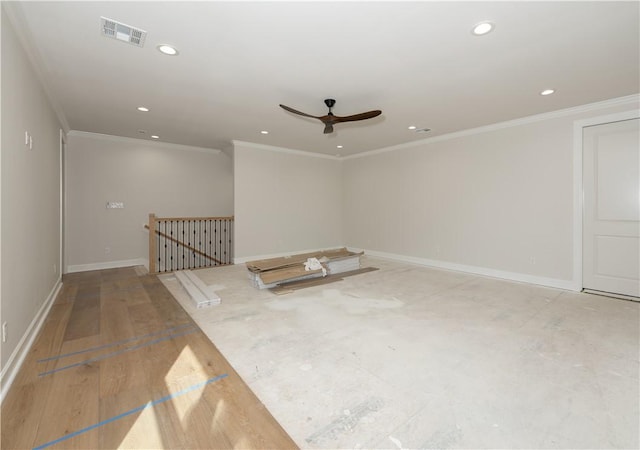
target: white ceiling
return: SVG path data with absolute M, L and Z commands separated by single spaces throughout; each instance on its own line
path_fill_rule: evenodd
M 54 103 L 72 130 L 148 139 L 155 133 L 165 142 L 222 149 L 235 140 L 342 156 L 536 114 L 639 93 L 640 2 L 105 2 L 18 2 L 7 6 L 40 69 Z M 335 115 L 349 115 L 375 109 L 384 111 L 380 117 L 361 122 L 338 124 L 333 134 L 324 135 L 320 121 L 297 116 L 278 108 L 280 103 L 313 115 L 325 115 L 324 98 L 336 98 Z M 100 15 L 147 30 L 146 46 L 140 48 L 100 36 Z M 495 30 L 484 37 L 471 35 L 471 26 L 486 19 L 495 23 Z M 165 43 L 178 47 L 180 54 L 174 57 L 162 55 L 155 46 Z M 407 130 L 410 125 L 433 130 L 426 135 Z M 556 94 L 544 97 L 538 93 L 545 88 L 555 88 Z M 140 104 L 152 109 L 147 114 L 135 110 Z

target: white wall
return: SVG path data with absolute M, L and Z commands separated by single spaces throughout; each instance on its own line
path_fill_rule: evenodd
M 1 347 L 2 393 L 6 392 L 8 378 L 12 377 L 37 328 L 36 321 L 44 317 L 44 313 L 59 286 L 60 230 L 60 124 L 6 13 L 2 8 L 1 19 L 1 132 L 1 263 L 0 322 L 8 323 L 8 339 Z M 25 130 L 33 137 L 33 150 L 24 144 Z
M 66 183 L 65 260 L 69 271 L 87 270 L 93 268 L 114 267 L 148 260 L 148 233 L 142 226 L 148 222 L 148 213 L 155 213 L 158 217 L 213 216 L 233 216 L 233 182 L 232 163 L 229 156 L 217 150 L 199 149 L 144 140 L 123 138 L 71 131 L 69 135 L 65 161 Z M 106 209 L 107 201 L 124 202 L 124 209 Z
M 261 257 L 343 246 L 342 223 L 342 176 L 341 163 L 337 158 L 246 143 L 235 141 L 234 146 L 235 248 L 236 262 L 248 260 Z
M 371 153 L 344 160 L 344 224 L 346 245 L 386 256 L 439 266 L 570 288 L 573 275 L 574 196 L 573 165 L 573 122 L 579 119 L 637 107 L 637 99 L 634 105 L 596 108 L 587 112 L 555 114 L 486 128 L 475 132 L 425 140 L 412 146 Z

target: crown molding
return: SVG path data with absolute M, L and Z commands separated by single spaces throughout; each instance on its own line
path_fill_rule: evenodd
M 220 150 L 216 149 L 192 146 L 171 143 L 159 141 L 154 141 L 146 139 L 140 139 L 104 134 L 89 132 L 75 130 L 71 130 L 66 135 L 72 137 L 72 136 L 89 138 L 108 141 L 126 143 L 140 145 L 144 145 L 148 147 L 168 149 L 170 150 L 193 151 L 206 153 L 219 154 L 224 153 Z
M 286 148 L 254 143 L 243 141 L 233 140 L 232 142 L 233 146 L 239 145 L 250 148 L 269 151 L 274 152 L 290 154 L 301 156 L 325 159 L 334 160 L 338 160 L 342 159 L 341 157 L 305 151 Z
M 612 107 L 636 104 L 640 101 L 640 93 L 631 95 L 588 104 L 578 106 L 525 117 L 492 124 L 484 126 L 436 136 L 394 146 L 377 149 L 343 157 L 341 159 L 347 160 L 404 149 L 413 148 L 422 145 L 434 143 L 503 129 L 534 123 L 542 121 L 574 115 L 587 112 L 592 112 Z
M 6 15 L 33 69 L 52 110 L 56 116 L 61 126 L 65 133 L 70 132 L 70 126 L 61 106 L 54 96 L 46 74 L 50 72 L 38 48 L 34 45 L 32 36 L 30 32 L 18 1 L 1 1 L 1 13 Z

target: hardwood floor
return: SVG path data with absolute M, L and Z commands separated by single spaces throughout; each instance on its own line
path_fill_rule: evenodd
M 140 448 L 260 448 L 297 448 L 296 445 L 215 347 L 195 324 L 158 279 L 135 268 L 122 268 L 65 275 L 64 285 L 2 406 L 1 425 L 1 449 L 48 448 L 85 449 Z

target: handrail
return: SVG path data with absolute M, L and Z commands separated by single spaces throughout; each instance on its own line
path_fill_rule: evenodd
M 186 221 L 207 220 L 234 220 L 234 216 L 220 216 L 218 217 L 155 217 L 155 221 Z
M 149 213 L 149 223 L 143 226 L 149 231 L 149 272 L 153 273 L 220 265 L 232 264 L 232 241 L 234 216 L 204 217 L 156 217 L 154 213 Z M 189 230 L 189 240 L 194 239 L 190 242 L 184 242 L 179 239 L 179 233 L 184 240 L 187 226 Z M 214 255 L 207 254 L 207 250 L 214 253 Z M 202 261 L 200 257 L 205 258 L 208 262 Z M 169 241 L 177 245 L 169 245 Z M 215 236 L 215 240 L 211 239 Z
M 203 252 L 202 252 L 195 248 L 179 240 L 159 231 L 160 230 L 155 230 L 155 233 L 171 241 L 183 246 L 187 249 L 191 251 L 216 262 L 219 264 L 224 264 L 223 262 Z M 149 230 L 149 226 L 145 223 L 144 227 Z M 203 218 L 198 220 L 204 220 Z M 198 219 L 193 218 L 197 221 Z

